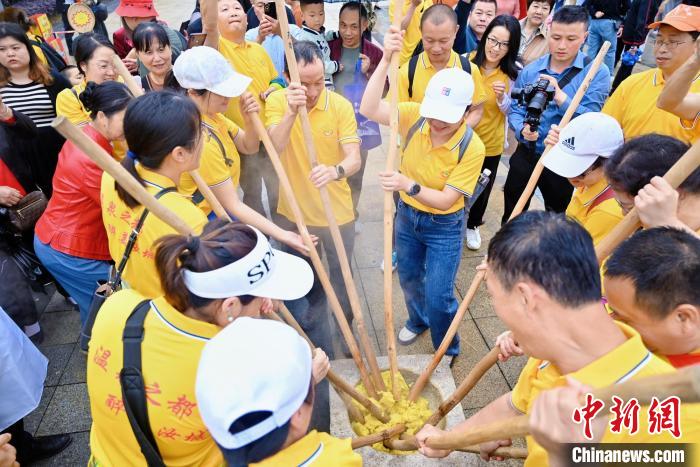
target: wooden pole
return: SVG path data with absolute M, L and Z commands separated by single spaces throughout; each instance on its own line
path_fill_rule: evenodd
M 633 234 L 640 226 L 640 221 L 636 208 L 633 208 L 604 238 L 596 247 L 596 252 L 599 263 L 602 263 L 613 251 L 619 244 Z M 668 171 L 663 178 L 676 190 L 700 165 L 700 143 L 696 142 Z
M 700 364 L 682 369 L 676 372 L 632 380 L 620 384 L 592 390 L 592 394 L 596 398 L 602 400 L 609 406 L 613 396 L 617 396 L 623 400 L 637 399 L 642 406 L 649 405 L 653 396 L 661 400 L 675 395 L 684 403 L 700 403 Z M 514 417 L 494 423 L 462 432 L 449 432 L 436 436 L 429 437 L 425 444 L 434 449 L 458 449 L 463 446 L 475 445 L 490 441 L 525 436 L 530 433 L 529 422 L 529 415 Z M 600 415 L 608 414 L 608 411 L 601 411 Z M 585 403 L 583 396 L 580 403 Z
M 218 218 L 231 222 L 231 218 L 211 189 L 203 179 L 197 169 L 189 171 L 190 174 L 198 189 L 210 206 Z
M 258 114 L 252 114 L 252 120 L 255 128 L 270 158 L 271 162 L 279 180 L 280 187 L 288 201 L 298 230 L 305 244 L 309 249 L 309 255 L 319 280 L 322 285 L 328 299 L 331 309 L 335 316 L 342 334 L 356 364 L 362 381 L 370 396 L 376 399 L 377 394 L 372 385 L 367 370 L 361 357 L 359 349 L 328 275 L 315 247 L 304 222 L 303 217 L 288 177 L 283 167 L 279 156 Z
M 414 435 L 403 435 L 401 439 L 389 439 L 384 441 L 384 446 L 389 449 L 401 451 L 412 451 L 418 449 L 418 444 Z M 526 448 L 510 447 L 501 447 L 492 452 L 492 457 L 498 457 L 518 459 L 525 459 L 528 453 Z M 471 446 L 466 446 L 455 449 L 457 451 L 479 454 L 481 453 L 479 445 L 473 445 Z
M 447 350 L 457 332 L 462 320 L 468 309 L 468 305 L 474 298 L 485 275 L 485 270 L 479 270 L 476 274 L 463 300 L 460 305 L 454 318 L 432 360 L 423 371 L 410 389 L 409 398 L 410 402 L 415 402 L 422 392 L 425 386 Z
M 396 336 L 394 327 L 393 300 L 393 271 L 392 267 L 394 224 L 394 208 L 393 193 L 384 192 L 383 205 L 383 220 L 384 226 L 383 235 L 384 257 L 383 285 L 384 303 L 384 317 L 387 353 L 390 370 L 391 389 L 395 400 L 399 401 L 400 395 L 399 375 L 396 344 Z M 391 110 L 390 121 L 390 132 L 388 152 L 384 171 L 390 172 L 395 170 L 395 162 L 398 152 L 399 139 L 398 134 L 398 71 L 400 54 L 397 52 L 392 55 L 389 70 L 389 87 L 388 96 Z M 403 2 L 394 1 L 394 5 L 392 27 L 400 28 Z
M 122 77 L 124 83 L 130 91 L 135 98 L 144 94 L 144 90 L 139 86 L 136 83 L 133 77 L 117 54 L 115 54 L 113 58 L 113 64 L 115 68 L 118 75 Z
M 404 424 L 399 424 L 395 426 L 367 436 L 359 437 L 352 439 L 351 446 L 352 444 L 352 449 L 356 449 L 384 441 L 403 432 L 407 429 Z
M 364 407 L 379 420 L 386 424 L 390 419 L 383 413 L 382 409 L 371 400 L 360 393 L 352 386 L 331 370 L 330 370 L 326 376 L 340 394 L 344 393 L 351 397 Z M 280 302 L 278 311 L 284 320 L 300 334 L 309 344 L 313 348 L 315 347 L 312 342 L 291 313 L 284 304 Z
M 175 213 L 160 203 L 123 167 L 115 160 L 101 147 L 70 122 L 64 117 L 59 116 L 52 122 L 52 126 L 63 136 L 74 144 L 103 170 L 115 179 L 118 183 L 147 209 L 174 229 L 179 233 L 185 235 L 193 234 L 194 230 Z
M 351 308 L 357 328 L 361 346 L 369 365 L 371 373 L 371 385 L 364 384 L 370 394 L 375 398 L 376 390 L 386 390 L 373 348 L 365 324 L 359 297 L 341 234 L 332 207 L 329 193 L 325 186 L 319 189 L 320 198 L 322 202 L 332 239 L 336 250 Z M 285 55 L 291 81 L 301 83 L 288 25 L 284 0 L 275 0 L 281 35 L 284 41 L 285 49 Z M 318 165 L 317 157 L 311 125 L 306 107 L 302 105 L 298 112 L 303 131 L 306 149 L 312 168 Z

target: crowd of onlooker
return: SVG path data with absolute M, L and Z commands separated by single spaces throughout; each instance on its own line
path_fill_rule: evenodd
M 165 24 L 151 0 L 121 0 L 116 12 L 122 25 L 108 37 L 104 4 L 90 3 L 97 25 L 93 32 L 67 35 L 68 60 L 31 32 L 34 20 L 13 6 L 0 10 L 0 314 L 17 352 L 26 352 L 27 364 L 15 375 L 45 373 L 47 363 L 34 347 L 45 339 L 33 297 L 51 284 L 80 314 L 92 418 L 91 465 L 129 465 L 144 456 L 148 464 L 231 465 L 304 463 L 320 444 L 327 465 L 360 463 L 347 444 L 330 437 L 328 359 L 351 355 L 327 309 L 338 302 L 350 326 L 354 318 L 337 244 L 339 235 L 349 258 L 361 225 L 358 207 L 367 159 L 383 141 L 379 125 L 389 125 L 397 111 L 401 153 L 399 170 L 379 173 L 382 190 L 393 193 L 396 208 L 392 262 L 381 266 L 397 271 L 409 314 L 397 342 L 409 346 L 426 330 L 439 348 L 458 309 L 454 286 L 464 247 L 481 250 L 481 230 L 504 153 L 510 156 L 503 192 L 502 228 L 489 245 L 490 288 L 497 314 L 513 332 L 498 339 L 504 354 L 524 353 L 575 371 L 537 346 L 528 326 L 501 313 L 515 282 L 529 277 L 566 313 L 587 305 L 611 351 L 629 333 L 593 307 L 601 294 L 599 269 L 581 271 L 595 263 L 593 248 L 635 207 L 647 235 L 610 258 L 604 283 L 609 301 L 620 303 L 620 277 L 631 277 L 639 295 L 642 265 L 624 262 L 653 245 L 687 257 L 691 279 L 668 275 L 679 292 L 669 299 L 695 307 L 687 319 L 698 320 L 697 284 L 700 180 L 696 169 L 676 191 L 661 178 L 699 136 L 700 2 L 671 0 L 526 0 L 402 1 L 400 15 L 378 43 L 373 33 L 378 5 L 354 0 L 340 7 L 337 30 L 327 30 L 323 0 L 291 0 L 280 10 L 262 0 L 201 0 L 182 26 Z M 76 141 L 66 141 L 51 125 L 58 116 L 68 120 L 191 230 L 186 236 L 148 210 L 122 180 L 102 170 Z M 10 416 L 0 408 L 0 429 L 9 434 L 20 464 L 57 454 L 70 443 L 70 436 L 32 437 L 22 426 L 31 404 L 17 403 Z M 666 351 L 672 333 L 659 336 L 616 309 L 612 315 L 634 327 L 649 348 L 663 356 L 692 355 L 676 367 L 697 362 L 697 341 Z M 537 184 L 547 210 L 570 217 L 530 213 L 508 222 L 539 161 L 545 166 Z M 314 352 L 290 328 L 257 318 L 271 314 L 274 300 L 282 300 L 317 348 Z M 534 396 L 518 383 L 510 406 L 499 399 L 496 410 L 534 411 Z M 300 220 L 329 265 L 326 279 L 313 272 Z M 279 13 L 285 13 L 297 63 L 290 71 Z M 391 60 L 398 54 L 397 106 L 387 94 Z M 558 126 L 580 88 L 585 89 L 569 126 Z M 299 205 L 291 201 L 277 173 L 276 154 Z M 7 437 L 0 437 L 0 467 L 14 454 Z M 542 317 L 540 324 L 564 335 L 572 329 Z M 417 437 L 423 454 L 446 456 L 423 445 L 431 427 Z M 461 352 L 457 334 L 445 353 L 452 360 Z M 306 130 L 310 131 L 318 160 L 310 162 Z M 553 455 L 545 429 L 536 440 Z M 594 60 L 606 41 L 611 45 L 602 60 Z M 129 87 L 132 80 L 145 94 L 136 97 Z M 519 289 L 534 304 L 541 297 Z M 69 2 L 58 2 L 65 21 Z M 261 127 L 272 146 L 261 145 Z M 218 205 L 235 221 L 225 223 Z M 118 60 L 131 75 L 119 75 Z M 575 280 L 568 292 L 559 285 Z M 632 73 L 639 62 L 648 69 Z

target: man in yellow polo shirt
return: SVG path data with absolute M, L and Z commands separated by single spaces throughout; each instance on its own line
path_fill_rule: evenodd
M 394 4 L 398 1 L 402 3 L 401 13 L 402 13 L 400 29 L 405 32 L 403 39 L 403 43 L 401 52 L 399 56 L 399 66 L 403 65 L 413 56 L 416 49 L 421 41 L 421 36 L 420 25 L 422 16 L 427 9 L 433 4 L 433 0 L 389 0 L 389 19 L 393 24 L 393 17 L 395 9 Z
M 266 126 L 280 157 L 300 206 L 304 220 L 310 232 L 318 237 L 320 246 L 326 252 L 331 282 L 334 286 L 346 317 L 351 322 L 352 316 L 339 262 L 331 236 L 328 222 L 318 189 L 326 186 L 348 257 L 352 256 L 355 232 L 352 197 L 346 178 L 359 170 L 361 161 L 355 114 L 351 103 L 340 95 L 325 88 L 323 58 L 317 45 L 308 41 L 297 41 L 293 48 L 297 59 L 301 83 L 290 83 L 288 90 L 274 92 L 268 98 L 266 108 Z M 314 343 L 332 356 L 332 346 L 326 297 L 318 278 L 306 298 L 287 303 L 290 309 Z M 307 108 L 319 165 L 312 168 L 309 158 L 298 112 L 302 105 Z M 294 219 L 288 199 L 281 193 L 277 210 L 281 217 L 279 224 L 284 229 L 295 229 Z M 328 411 L 320 421 L 311 425 L 327 432 L 330 424 Z M 328 396 L 319 390 L 319 398 Z
M 647 347 L 677 368 L 700 363 L 700 239 L 687 232 L 669 227 L 660 227 L 640 231 L 620 245 L 606 261 L 603 280 L 608 305 L 613 311 L 613 317 L 635 328 L 641 335 Z
M 216 48 L 231 64 L 235 71 L 242 73 L 253 79 L 247 89 L 259 102 L 261 119 L 265 112 L 265 100 L 272 91 L 282 88 L 284 84 L 265 49 L 258 43 L 244 40 L 247 27 L 247 17 L 242 5 L 238 0 L 203 0 L 201 4 L 203 28 L 207 35 L 206 45 Z M 268 156 L 262 145 L 258 152 L 242 155 L 241 160 L 240 187 L 244 194 L 242 201 L 260 214 L 265 215 L 262 198 L 262 185 L 264 181 L 269 203 L 270 213 L 274 211 L 278 195 L 278 181 Z M 255 131 L 248 127 L 240 109 L 239 98 L 232 98 L 229 103 L 228 109 L 224 115 L 244 130 Z
M 676 72 L 694 53 L 694 41 L 700 34 L 700 8 L 686 5 L 679 5 L 668 14 L 662 21 L 651 24 L 650 28 L 658 28 L 658 35 L 655 43 L 654 50 L 657 67 L 631 76 L 622 82 L 603 107 L 603 112 L 615 118 L 622 127 L 626 140 L 649 133 L 655 133 L 672 136 L 687 143 L 692 143 L 696 139 L 697 131 L 683 126 L 676 116 L 657 107 L 657 102 L 667 82 Z M 700 93 L 700 81 L 696 75 L 689 88 L 692 93 Z
M 669 77 L 658 99 L 657 104 L 659 108 L 672 113 L 680 118 L 679 123 L 684 129 L 693 131 L 694 135 L 693 142 L 700 136 L 700 126 L 697 122 L 700 115 L 700 93 L 691 91 L 700 76 L 700 38 L 695 41 L 695 53 L 691 55 L 686 62 Z
M 496 421 L 509 419 L 531 411 L 535 400 L 541 391 L 566 384 L 568 377 L 593 388 L 604 387 L 630 379 L 673 372 L 674 368 L 652 354 L 644 345 L 639 334 L 629 326 L 616 322 L 610 317 L 601 301 L 601 286 L 597 260 L 590 235 L 578 223 L 559 214 L 542 211 L 528 211 L 508 222 L 491 240 L 488 251 L 487 287 L 496 313 L 512 332 L 515 339 L 530 358 L 512 391 L 505 394 L 450 431 L 463 431 Z M 700 431 L 700 417 L 696 405 L 687 407 L 681 412 L 683 436 L 679 441 L 689 440 Z M 428 424 L 417 435 L 421 453 L 431 457 L 445 457 L 450 451 L 433 450 L 425 445 L 426 438 L 443 431 Z M 525 467 L 548 465 L 546 451 L 528 436 L 528 455 Z M 488 458 L 495 448 L 511 441 L 503 440 L 481 445 L 483 457 Z M 664 435 L 644 437 L 646 426 L 640 422 L 640 438 L 662 441 L 669 440 Z M 604 441 L 635 441 L 631 437 L 607 436 Z
M 427 9 L 420 20 L 420 27 L 423 43 L 424 51 L 413 57 L 399 69 L 399 102 L 422 102 L 428 82 L 439 71 L 445 68 L 457 68 L 464 69 L 467 63 L 474 83 L 474 92 L 473 101 L 467 117 L 467 125 L 473 128 L 478 124 L 483 113 L 483 105 L 486 100 L 482 77 L 478 67 L 452 50 L 457 32 L 457 16 L 453 10 L 446 5 L 433 5 Z

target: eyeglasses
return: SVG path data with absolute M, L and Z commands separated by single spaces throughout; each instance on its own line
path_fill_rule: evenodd
M 500 50 L 501 49 L 508 50 L 509 46 L 509 44 L 507 41 L 503 42 L 501 42 L 489 36 L 489 37 L 486 38 L 488 44 L 491 46 Z
M 657 39 L 654 45 L 654 48 L 659 48 L 666 45 L 666 49 L 670 51 L 670 50 L 674 50 L 680 45 L 687 43 L 689 41 L 675 41 L 671 40 L 667 41 Z

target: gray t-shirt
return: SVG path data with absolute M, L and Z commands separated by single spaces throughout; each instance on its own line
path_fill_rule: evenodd
M 344 90 L 344 86 L 353 82 L 355 73 L 356 64 L 359 58 L 360 48 L 347 48 L 343 46 L 342 49 L 340 62 L 343 66 L 343 71 L 338 72 L 333 76 L 333 80 L 335 87 L 335 91 L 343 96 Z

